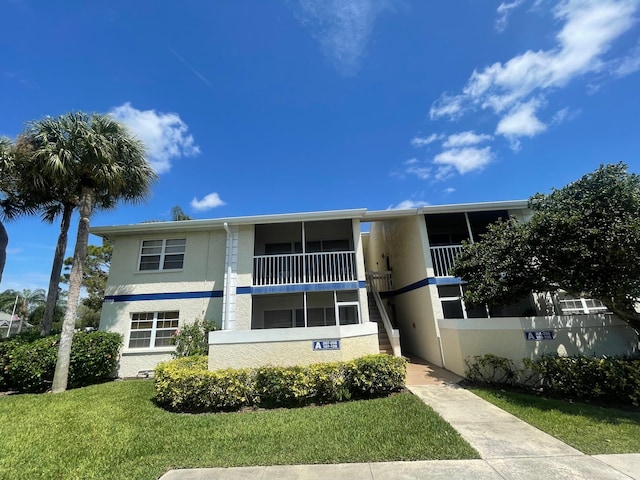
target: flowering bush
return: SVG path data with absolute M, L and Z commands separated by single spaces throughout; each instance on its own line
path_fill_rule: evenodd
M 172 338 L 172 344 L 176 346 L 175 352 L 172 357 L 177 358 L 208 354 L 208 332 L 215 330 L 215 323 L 198 319 L 192 323 L 184 325 L 181 329 L 176 330 Z

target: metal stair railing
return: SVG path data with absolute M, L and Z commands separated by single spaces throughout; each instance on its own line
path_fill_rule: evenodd
M 393 328 L 381 298 L 373 280 L 373 275 L 368 273 L 367 274 L 367 287 L 374 299 L 384 327 L 392 349 L 393 355 L 400 358 L 402 356 L 400 342 L 400 335 L 399 330 Z

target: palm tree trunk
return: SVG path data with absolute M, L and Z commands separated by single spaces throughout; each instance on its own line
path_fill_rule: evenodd
M 63 266 L 65 253 L 67 244 L 68 232 L 72 215 L 75 205 L 65 205 L 63 212 L 60 232 L 54 256 L 47 297 L 44 315 L 41 322 L 40 333 L 43 337 L 49 335 L 52 327 L 53 318 L 58 298 L 60 278 Z
M 89 234 L 90 218 L 92 213 L 94 193 L 93 189 L 83 185 L 79 203 L 79 210 L 80 216 L 71 272 L 70 274 L 68 300 L 63 322 L 62 332 L 60 342 L 52 388 L 52 393 L 59 393 L 65 391 L 67 387 L 70 363 L 71 348 L 74 332 L 76 315 L 83 275 L 83 267 L 87 252 Z
M 6 261 L 6 251 L 8 244 L 8 235 L 4 225 L 0 221 L 0 283 L 1 281 L 4 268 Z

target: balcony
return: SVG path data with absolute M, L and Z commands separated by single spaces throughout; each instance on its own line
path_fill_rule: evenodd
M 313 283 L 346 282 L 357 281 L 355 251 L 342 251 L 340 252 L 324 252 L 297 254 L 268 255 L 254 256 L 253 275 L 253 286 L 282 285 Z
M 453 268 L 455 264 L 455 259 L 462 249 L 462 245 L 449 245 L 443 246 L 430 247 L 432 263 L 434 269 L 435 277 L 448 277 L 452 276 L 450 272 Z

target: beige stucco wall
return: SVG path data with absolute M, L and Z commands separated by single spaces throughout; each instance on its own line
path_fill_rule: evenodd
M 118 377 L 128 377 L 135 376 L 139 370 L 146 370 L 153 369 L 158 362 L 169 359 L 174 347 L 150 348 L 138 348 L 132 349 L 128 348 L 130 332 L 131 314 L 136 312 L 179 311 L 179 328 L 198 319 L 214 322 L 220 326 L 222 311 L 222 298 L 211 298 L 207 299 L 153 300 L 126 302 L 107 302 L 103 304 L 100 326 L 100 330 L 110 331 L 120 333 L 123 337 L 123 346 L 121 350 L 121 357 Z
M 446 368 L 463 376 L 465 369 L 464 360 L 475 355 L 493 354 L 511 359 L 519 364 L 523 358 L 535 358 L 544 354 L 575 355 L 579 354 L 594 355 L 620 355 L 637 353 L 639 349 L 638 340 L 633 330 L 623 322 L 610 315 L 578 315 L 572 316 L 537 317 L 516 317 L 481 319 L 442 319 L 438 321 L 442 340 Z M 556 333 L 554 340 L 526 341 L 524 331 L 544 331 L 552 330 Z
M 170 235 L 162 234 L 139 236 L 123 236 L 114 238 L 114 249 L 107 286 L 106 295 L 111 295 L 184 291 L 222 290 L 223 286 L 225 261 L 226 235 L 225 231 L 212 231 Z M 138 272 L 138 267 L 141 243 L 144 240 L 163 239 L 166 238 L 186 238 L 187 243 L 185 251 L 184 268 L 178 271 Z
M 258 330 L 243 332 L 211 332 L 209 339 L 209 370 L 229 368 L 251 368 L 269 365 L 286 366 L 350 360 L 362 356 L 379 352 L 377 332 L 377 325 L 370 323 L 365 324 L 331 327 L 295 328 L 283 329 Z M 340 339 L 340 350 L 332 350 L 314 351 L 312 341 L 317 340 L 333 340 Z
M 130 351 L 122 351 L 120 358 L 118 372 L 118 377 L 123 378 L 128 378 L 137 377 L 139 372 L 148 372 L 154 369 L 159 363 L 171 360 L 173 348 L 166 348 L 161 350 L 140 352 L 134 353 Z
M 395 291 L 434 275 L 430 262 L 429 248 L 424 217 L 419 214 L 380 222 L 373 222 L 371 225 L 366 255 L 367 267 L 371 270 L 386 270 L 386 258 L 388 254 L 392 273 L 393 288 Z M 408 292 L 396 294 L 390 301 L 395 305 L 396 321 L 400 331 L 400 339 L 403 353 L 408 353 L 416 355 L 438 365 L 442 365 L 437 326 L 435 319 L 440 307 L 435 286 L 426 285 Z
M 105 295 L 160 294 L 166 293 L 223 291 L 224 277 L 226 234 L 222 229 L 217 231 L 167 235 L 162 234 L 139 236 L 122 236 L 114 238 L 114 251 Z M 223 298 L 210 298 L 119 301 L 104 302 L 101 315 L 100 329 L 119 333 L 123 335 L 124 345 L 122 349 L 118 375 L 122 377 L 136 376 L 138 371 L 153 369 L 159 361 L 169 360 L 173 347 L 134 349 L 128 349 L 131 319 L 131 313 L 140 312 L 171 311 L 180 311 L 179 326 L 201 319 L 221 325 Z M 187 242 L 185 251 L 184 268 L 179 271 L 155 272 L 137 272 L 141 241 L 164 238 L 186 238 Z

